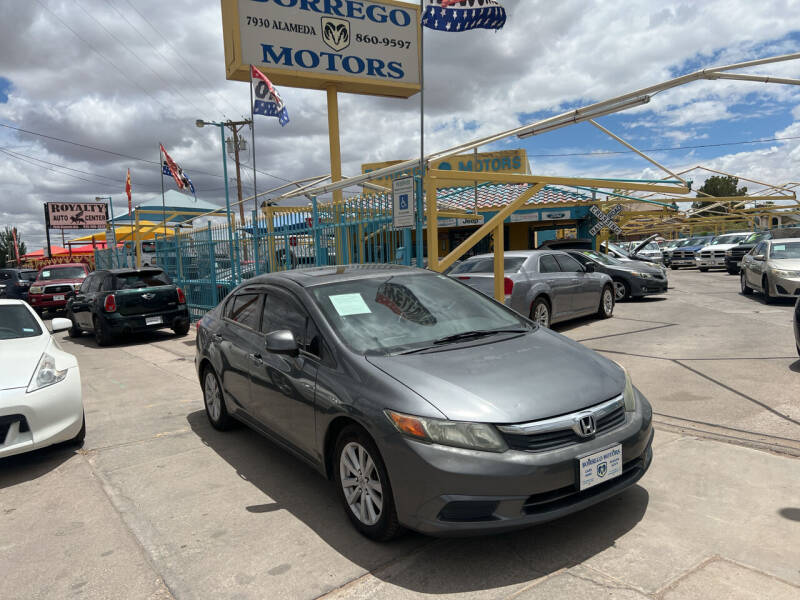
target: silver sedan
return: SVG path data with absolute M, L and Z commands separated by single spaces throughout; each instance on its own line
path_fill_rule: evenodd
M 551 250 L 525 250 L 504 252 L 504 274 L 505 304 L 522 315 L 528 316 L 539 324 L 548 327 L 553 323 L 596 313 L 601 318 L 609 318 L 613 314 L 615 299 L 613 283 L 609 275 L 594 272 L 593 265 L 584 266 L 566 252 Z M 468 258 L 447 274 L 490 296 L 494 294 L 493 254 L 484 254 Z
M 741 289 L 743 294 L 751 294 L 754 288 L 762 293 L 766 301 L 770 302 L 779 297 L 797 297 L 800 293 L 800 240 L 795 238 L 764 240 L 758 243 L 751 252 L 743 257 L 741 265 Z

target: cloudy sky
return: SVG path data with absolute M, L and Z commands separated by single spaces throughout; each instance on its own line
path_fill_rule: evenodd
M 196 129 L 194 121 L 249 117 L 249 85 L 225 80 L 220 0 L 2 0 L 0 12 L 0 225 L 15 225 L 31 249 L 44 245 L 42 202 L 87 200 L 111 194 L 116 211 L 125 211 L 125 169 L 132 168 L 135 204 L 159 198 L 158 145 L 160 141 L 191 175 L 201 199 L 224 205 L 223 182 L 218 129 Z M 425 32 L 425 149 L 438 150 L 707 67 L 800 51 L 800 0 L 706 0 L 699 2 L 628 0 L 505 0 L 509 20 L 503 30 L 454 33 Z M 800 180 L 800 87 L 731 81 L 703 81 L 655 95 L 648 105 L 598 121 L 675 170 L 700 165 L 778 184 Z M 258 191 L 292 180 L 329 172 L 325 92 L 281 87 L 292 121 L 282 129 L 276 119 L 256 118 Z M 341 142 L 344 174 L 358 174 L 361 163 L 415 157 L 419 151 L 419 95 L 406 100 L 340 95 Z M 662 177 L 659 172 L 586 123 L 524 140 L 511 139 L 480 150 L 525 147 L 534 173 L 608 177 Z M 800 60 L 750 69 L 750 73 L 800 78 Z M 246 191 L 252 192 L 252 171 L 245 170 Z M 698 172 L 694 180 L 698 187 L 705 176 Z

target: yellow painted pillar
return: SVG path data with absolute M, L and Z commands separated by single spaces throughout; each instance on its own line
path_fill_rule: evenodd
M 136 260 L 136 268 L 139 269 L 141 268 L 141 246 L 139 238 L 140 222 L 140 217 L 138 209 L 136 212 L 135 221 L 134 239 Z
M 428 269 L 435 271 L 439 271 L 439 265 L 438 224 L 438 219 L 436 199 L 437 188 L 435 183 L 430 177 L 426 177 L 424 186 L 426 197 L 427 234 L 428 260 Z
M 505 301 L 504 286 L 504 224 L 501 220 L 494 231 L 494 296 L 497 301 L 502 303 Z
M 339 132 L 338 105 L 337 89 L 335 85 L 328 85 L 326 89 L 327 95 L 330 158 L 331 166 L 331 181 L 335 182 L 342 180 L 341 167 L 340 137 Z M 340 203 L 343 198 L 342 190 L 337 190 L 333 192 L 333 199 L 334 203 Z

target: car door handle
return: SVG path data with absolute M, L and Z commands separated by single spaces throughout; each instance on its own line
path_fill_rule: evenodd
M 259 354 L 249 354 L 248 357 L 255 364 L 259 366 L 263 364 L 263 360 L 261 355 Z

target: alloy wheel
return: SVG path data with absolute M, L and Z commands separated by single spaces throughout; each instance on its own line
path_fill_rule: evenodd
M 626 288 L 625 284 L 619 281 L 613 281 L 615 298 L 618 302 L 619 301 L 625 298 L 627 294 Z
M 549 308 L 545 303 L 541 303 L 536 306 L 534 313 L 534 321 L 541 326 L 545 327 L 549 327 L 550 318 L 549 315 Z
M 222 399 L 218 383 L 215 375 L 210 370 L 206 372 L 204 385 L 205 401 L 210 416 L 213 421 L 218 421 L 221 415 Z
M 606 288 L 603 293 L 603 309 L 607 317 L 613 313 L 614 301 L 614 296 L 610 289 Z
M 383 490 L 377 468 L 373 459 L 365 448 L 357 442 L 349 442 L 341 451 L 339 460 L 340 478 L 346 503 L 356 518 L 362 523 L 370 526 L 376 524 L 380 518 L 383 508 Z

